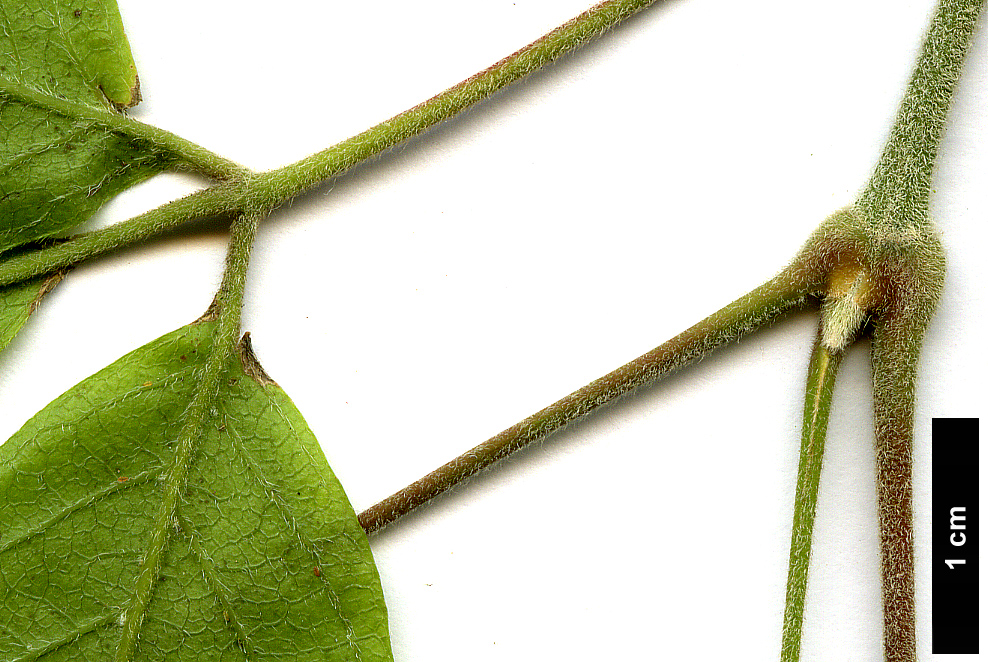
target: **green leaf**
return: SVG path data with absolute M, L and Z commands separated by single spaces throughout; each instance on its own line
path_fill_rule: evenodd
M 58 284 L 64 276 L 60 271 L 50 276 L 38 278 L 6 287 L 0 288 L 0 351 L 4 350 L 34 311 L 42 298 Z
M 140 100 L 137 72 L 115 0 L 83 0 L 75 2 L 60 0 L 5 0 L 0 7 L 0 20 L 4 26 L 4 33 L 0 37 L 0 65 L 6 78 L 47 92 L 53 95 L 95 105 L 103 105 L 108 101 L 120 107 L 131 107 Z
M 139 145 L 106 128 L 100 123 L 72 112 L 73 106 L 110 114 L 139 102 L 138 79 L 115 0 L 81 0 L 71 3 L 60 0 L 3 0 L 0 4 L 0 251 L 40 238 L 49 237 L 81 223 L 113 195 L 164 169 L 167 159 L 148 146 Z
M 185 461 L 174 452 L 174 441 L 212 344 L 214 322 L 200 321 L 149 343 L 72 388 L 39 413 L 0 448 L 0 660 L 337 660 L 388 661 L 391 655 L 383 593 L 364 532 L 312 434 L 288 397 L 259 367 L 245 337 L 228 366 L 198 450 L 188 461 L 188 478 L 164 536 L 158 536 L 159 511 L 174 464 Z M 154 545 L 163 545 L 162 561 L 143 617 L 125 623 L 127 610 L 141 590 L 137 574 Z M 138 627 L 135 652 L 117 650 L 128 625 Z

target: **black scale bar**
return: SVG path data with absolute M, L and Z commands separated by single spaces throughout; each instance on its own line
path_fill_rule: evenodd
M 933 454 L 932 479 L 933 518 L 932 629 L 934 654 L 975 654 L 979 653 L 978 610 L 978 555 L 980 539 L 978 503 L 979 481 L 978 418 L 936 418 L 932 420 Z

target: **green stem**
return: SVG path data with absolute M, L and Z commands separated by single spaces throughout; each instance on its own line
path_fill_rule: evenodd
M 218 390 L 223 372 L 237 345 L 246 278 L 250 255 L 258 224 L 266 210 L 253 210 L 239 216 L 232 226 L 232 234 L 223 280 L 217 296 L 218 307 L 213 311 L 218 317 L 211 350 L 204 367 L 198 375 L 199 380 L 192 400 L 185 412 L 183 424 L 175 444 L 175 455 L 162 480 L 162 502 L 155 520 L 149 543 L 139 569 L 134 592 L 122 616 L 122 626 L 114 662 L 130 662 L 134 657 L 141 626 L 157 580 L 169 537 L 174 529 L 178 504 L 185 490 L 187 476 Z
M 965 57 L 971 45 L 977 22 L 986 0 L 940 0 L 932 19 L 915 68 L 880 160 L 858 203 L 874 223 L 884 222 L 897 227 L 916 227 L 929 223 L 927 214 L 934 165 L 956 82 L 960 77 Z
M 0 94 L 45 107 L 68 116 L 95 122 L 135 138 L 149 140 L 167 152 L 178 155 L 205 174 L 242 183 L 243 187 L 216 187 L 165 205 L 117 225 L 58 246 L 8 260 L 0 266 L 0 286 L 28 279 L 137 242 L 174 227 L 209 215 L 237 212 L 248 198 L 265 208 L 275 208 L 315 185 L 333 177 L 453 116 L 613 27 L 626 18 L 652 4 L 656 0 L 609 0 L 599 4 L 506 58 L 430 99 L 345 141 L 286 167 L 256 176 L 240 166 L 170 133 L 120 115 L 100 111 L 84 105 L 42 95 L 24 86 L 5 82 L 0 85 Z
M 883 632 L 884 658 L 886 662 L 916 662 L 915 566 L 913 543 L 913 429 L 917 372 L 923 337 L 928 320 L 909 313 L 913 311 L 898 309 L 877 319 L 872 336 L 872 360 L 876 450 L 876 468 L 884 623 Z
M 826 434 L 833 389 L 843 352 L 834 353 L 823 344 L 821 334 L 816 341 L 809 366 L 804 407 L 800 456 L 797 479 L 784 619 L 781 658 L 783 662 L 797 662 L 799 658 L 803 617 L 813 529 Z
M 242 206 L 244 194 L 243 188 L 229 183 L 212 187 L 172 202 L 123 222 L 79 237 L 51 247 L 14 256 L 0 262 L 0 287 L 12 284 L 68 267 L 91 258 L 141 241 L 187 222 L 238 210 Z
M 468 451 L 360 514 L 359 519 L 368 534 L 392 522 L 466 479 L 535 441 L 540 441 L 572 422 L 623 395 L 648 384 L 695 361 L 717 347 L 740 338 L 803 303 L 816 286 L 816 281 L 799 265 L 793 265 L 766 283 L 649 352 L 574 392 Z
M 398 144 L 453 116 L 589 41 L 634 14 L 652 4 L 656 0 L 608 0 L 593 7 L 497 63 L 424 102 L 343 142 L 279 170 L 272 176 L 272 183 L 279 190 L 301 191 L 340 174 L 372 156 Z
M 195 171 L 216 180 L 229 180 L 240 179 L 249 175 L 249 170 L 194 143 L 165 130 L 140 122 L 122 114 L 38 92 L 30 87 L 5 79 L 0 79 L 0 96 L 48 110 L 72 119 L 91 123 L 148 144 L 154 150 L 172 155 Z
M 268 209 L 253 209 L 239 216 L 233 224 L 231 230 L 231 242 L 228 250 L 224 274 L 217 297 L 217 303 L 219 308 L 217 333 L 214 344 L 223 354 L 223 360 L 230 356 L 236 348 L 239 337 L 241 314 L 246 286 L 246 278 L 252 248 L 260 220 L 268 213 Z
M 873 309 L 873 358 L 878 506 L 880 530 L 884 624 L 884 655 L 886 662 L 916 662 L 916 650 L 912 500 L 912 451 L 915 379 L 922 341 L 943 287 L 945 268 L 944 252 L 938 234 L 929 219 L 929 200 L 933 170 L 953 93 L 986 0 L 941 0 L 936 8 L 916 66 L 878 166 L 856 205 L 868 223 L 861 235 L 867 238 L 864 267 L 874 276 L 881 304 Z

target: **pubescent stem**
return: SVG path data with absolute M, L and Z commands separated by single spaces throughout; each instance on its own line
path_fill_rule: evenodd
M 656 0 L 606 0 L 593 7 L 493 65 L 420 104 L 345 141 L 277 171 L 274 180 L 278 189 L 304 190 L 346 171 L 355 165 L 440 123 L 586 43 L 651 4 Z
M 0 261 L 0 287 L 9 285 L 68 267 L 86 260 L 142 241 L 188 222 L 218 215 L 234 213 L 241 207 L 244 187 L 233 184 L 220 184 L 166 204 L 125 221 L 103 229 L 97 230 L 50 247 L 21 254 Z
M 861 265 L 876 286 L 872 356 L 873 361 L 877 483 L 882 571 L 882 593 L 884 616 L 884 655 L 886 662 L 915 662 L 916 644 L 912 507 L 912 443 L 916 370 L 925 331 L 936 307 L 944 283 L 945 263 L 943 246 L 929 219 L 929 200 L 933 170 L 953 93 L 986 0 L 939 0 L 913 74 L 882 155 L 874 173 L 855 205 L 863 222 L 859 227 Z
M 218 318 L 210 352 L 204 367 L 197 375 L 198 381 L 191 403 L 185 412 L 182 426 L 175 444 L 175 455 L 162 480 L 162 502 L 154 521 L 150 542 L 143 556 L 133 592 L 121 618 L 121 631 L 114 658 L 115 662 L 129 662 L 133 660 L 142 623 L 157 581 L 169 537 L 172 533 L 179 502 L 184 492 L 188 473 L 219 388 L 220 382 L 230 356 L 237 349 L 245 285 L 251 250 L 259 221 L 268 210 L 252 209 L 240 215 L 232 224 L 231 237 L 223 279 L 216 298 L 216 306 L 209 312 Z
M 0 268 L 0 286 L 25 280 L 143 240 L 172 228 L 208 216 L 241 211 L 252 200 L 264 207 L 273 209 L 319 183 L 340 175 L 356 165 L 446 120 L 580 46 L 651 4 L 656 0 L 608 0 L 595 6 L 499 62 L 424 102 L 343 142 L 285 167 L 259 175 L 253 175 L 244 167 L 216 156 L 192 143 L 167 132 L 114 113 L 102 112 L 84 105 L 40 95 L 29 88 L 6 82 L 0 86 L 0 95 L 13 96 L 69 116 L 102 124 L 123 134 L 150 141 L 196 166 L 200 172 L 232 181 L 172 202 L 111 227 L 59 245 L 5 261 Z
M 214 153 L 199 145 L 160 128 L 137 121 L 123 114 L 38 92 L 30 87 L 5 79 L 0 79 L 0 96 L 45 109 L 65 117 L 92 123 L 146 144 L 155 151 L 169 154 L 190 169 L 203 175 L 218 180 L 230 180 L 243 178 L 251 174 L 247 168 Z
M 805 395 L 800 456 L 797 478 L 784 617 L 781 658 L 782 662 L 798 662 L 813 530 L 826 435 L 833 389 L 843 354 L 842 350 L 835 352 L 823 341 L 824 331 L 822 325 L 810 359 Z
M 231 238 L 222 281 L 216 297 L 218 324 L 213 347 L 223 354 L 222 360 L 226 360 L 235 350 L 240 336 L 241 316 L 246 285 L 246 278 L 252 249 L 259 223 L 269 211 L 268 209 L 251 209 L 238 216 L 231 227 Z
M 883 152 L 872 176 L 859 198 L 858 204 L 871 220 L 898 229 L 928 224 L 928 210 L 933 171 L 944 127 L 954 91 L 986 0 L 940 0 L 931 21 L 916 64 Z
M 876 466 L 884 622 L 883 641 L 886 662 L 916 662 L 916 636 L 915 579 L 913 537 L 913 430 L 917 373 L 923 338 L 928 320 L 921 308 L 930 307 L 930 302 L 903 297 L 902 305 L 893 306 L 876 320 L 872 338 L 872 360 L 876 450 Z
M 820 281 L 818 269 L 810 268 L 809 261 L 797 261 L 777 276 L 658 347 L 576 391 L 477 446 L 361 513 L 357 518 L 368 533 L 376 531 L 500 460 L 534 442 L 539 441 L 613 400 L 690 364 L 717 347 L 736 340 L 806 302 L 809 295 L 817 291 Z

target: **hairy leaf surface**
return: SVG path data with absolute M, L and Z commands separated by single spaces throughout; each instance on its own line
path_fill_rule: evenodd
M 245 340 L 229 363 L 216 404 L 193 459 L 163 546 L 162 562 L 139 631 L 133 660 L 391 660 L 384 596 L 364 532 L 313 435 L 287 396 L 258 366 Z M 213 322 L 200 322 L 170 333 L 126 356 L 55 399 L 0 448 L 0 660 L 113 660 L 124 629 L 125 613 L 134 596 L 138 572 L 156 538 L 153 534 L 172 464 L 182 461 L 172 448 L 212 341 Z
M 109 197 L 165 168 L 165 158 L 148 146 L 137 145 L 90 119 L 81 119 L 52 101 L 67 100 L 107 114 L 139 102 L 137 74 L 115 0 L 3 0 L 0 4 L 0 250 L 59 233 L 86 220 Z

